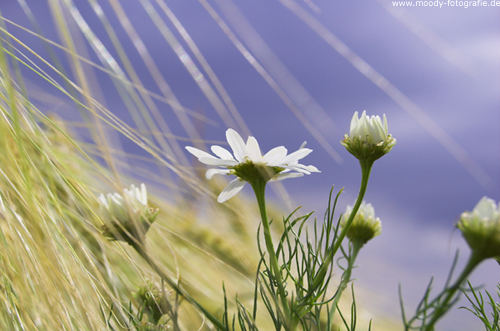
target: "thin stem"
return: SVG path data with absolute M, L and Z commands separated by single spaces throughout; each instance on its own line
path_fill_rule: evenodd
M 255 193 L 261 216 L 266 247 L 269 257 L 270 264 L 273 277 L 277 283 L 278 290 L 281 301 L 287 321 L 287 323 L 290 323 L 291 317 L 290 309 L 287 301 L 285 289 L 283 285 L 283 280 L 274 247 L 271 234 L 270 226 L 268 221 L 265 200 L 265 188 L 266 182 L 264 181 L 258 180 L 251 184 Z M 291 326 L 287 326 L 288 329 L 293 330 L 293 322 Z
M 219 330 L 224 330 L 226 329 L 222 323 L 213 315 L 209 312 L 199 303 L 187 292 L 183 289 L 174 281 L 154 262 L 146 251 L 144 245 L 135 245 L 133 246 L 138 253 L 165 282 L 179 295 L 183 297 L 187 301 L 192 304 L 208 318 Z
M 431 319 L 423 331 L 433 331 L 436 323 L 451 307 L 449 304 L 454 297 L 456 292 L 460 289 L 461 285 L 465 282 L 471 273 L 478 265 L 482 260 L 478 255 L 472 252 L 466 265 L 464 269 L 455 282 L 452 286 L 444 290 L 438 297 L 446 293 L 446 295 L 443 300 L 439 305 L 434 311 Z
M 342 275 L 341 281 L 335 294 L 335 298 L 332 302 L 332 308 L 329 314 L 329 321 L 333 321 L 337 306 L 343 293 L 351 279 L 352 272 L 354 265 L 356 259 L 359 252 L 363 245 L 362 243 L 358 242 L 352 242 L 352 250 L 350 254 L 347 267 Z
M 374 161 L 361 161 L 360 159 L 360 163 L 362 174 L 361 183 L 357 199 L 349 217 L 335 241 L 333 247 L 329 252 L 324 262 L 318 271 L 317 276 L 313 284 L 312 288 L 316 288 L 322 281 L 336 253 L 341 246 L 342 242 L 346 235 L 349 228 L 352 223 L 357 212 L 363 200 L 366 190 L 373 162 Z
M 366 162 L 360 161 L 360 164 L 362 172 L 362 176 L 361 183 L 357 199 L 348 219 L 342 228 L 341 232 L 336 240 L 335 244 L 332 251 L 332 255 L 335 255 L 336 251 L 339 249 L 342 242 L 346 235 L 348 230 L 352 223 L 363 200 L 366 190 L 373 162 Z

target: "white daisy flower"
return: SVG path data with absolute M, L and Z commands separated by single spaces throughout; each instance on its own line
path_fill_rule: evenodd
M 396 139 L 391 136 L 388 132 L 388 127 L 386 115 L 383 115 L 383 120 L 378 116 L 367 116 L 364 110 L 360 118 L 357 111 L 353 115 L 351 122 L 349 135 L 346 134 L 342 143 L 351 154 L 361 160 L 365 160 L 374 161 L 390 151 L 396 143 Z
M 101 207 L 114 217 L 118 219 L 129 218 L 132 213 L 132 217 L 136 216 L 139 217 L 147 210 L 147 191 L 144 183 L 142 183 L 139 188 L 132 184 L 129 189 L 125 188 L 122 194 L 116 193 L 100 194 L 98 199 Z
M 221 203 L 236 195 L 244 186 L 246 181 L 253 185 L 257 181 L 266 182 L 272 180 L 280 180 L 297 177 L 319 171 L 315 166 L 299 164 L 299 161 L 312 152 L 312 149 L 306 148 L 302 146 L 296 151 L 290 154 L 284 146 L 279 146 L 272 149 L 263 155 L 257 141 L 254 136 L 249 136 L 245 144 L 241 136 L 233 129 L 228 129 L 226 132 L 227 141 L 232 150 L 232 154 L 229 150 L 219 146 L 212 146 L 211 149 L 214 155 L 190 146 L 186 146 L 187 151 L 194 155 L 200 162 L 215 167 L 206 171 L 207 180 L 218 174 L 223 175 L 236 175 L 237 178 L 230 182 L 227 186 L 220 194 L 217 200 Z
M 460 220 L 457 225 L 472 250 L 484 258 L 495 257 L 500 256 L 500 203 L 498 204 L 493 200 L 484 196 L 477 204 L 470 213 L 469 211 L 462 213 Z
M 125 188 L 122 194 L 116 193 L 101 194 L 98 198 L 102 216 L 107 223 L 103 226 L 104 235 L 114 240 L 122 240 L 134 245 L 138 240 L 142 240 L 142 238 L 156 218 L 158 211 L 149 207 L 148 203 L 146 187 L 143 182 L 139 188 L 132 184 L 129 189 Z

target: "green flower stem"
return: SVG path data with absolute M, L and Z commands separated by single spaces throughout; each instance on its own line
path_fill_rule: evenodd
M 349 283 L 351 279 L 352 272 L 356 258 L 363 245 L 361 242 L 352 242 L 352 250 L 349 259 L 347 267 L 342 275 L 341 281 L 338 288 L 336 294 L 335 292 L 335 297 L 331 304 L 332 308 L 329 313 L 329 320 L 332 321 L 336 311 L 336 306 L 337 306 L 344 291 Z
M 467 279 L 471 273 L 484 259 L 473 251 L 470 256 L 468 261 L 464 269 L 455 282 L 452 286 L 444 290 L 438 297 L 438 298 L 446 293 L 446 295 L 443 300 L 439 305 L 434 311 L 431 319 L 425 327 L 424 331 L 433 331 L 436 323 L 451 307 L 449 304 L 454 297 L 457 291 Z
M 261 216 L 266 247 L 269 257 L 272 274 L 277 283 L 278 290 L 285 316 L 287 319 L 287 323 L 295 324 L 291 320 L 291 315 L 290 310 L 286 296 L 285 288 L 283 285 L 283 280 L 274 247 L 272 239 L 270 227 L 267 216 L 265 201 L 265 190 L 266 182 L 263 180 L 256 180 L 251 184 L 256 196 Z M 287 329 L 294 329 L 293 325 L 288 327 Z
M 366 190 L 373 162 L 374 161 L 361 161 L 360 159 L 360 163 L 362 175 L 361 183 L 357 199 L 348 219 L 343 227 L 341 232 L 337 238 L 331 254 L 332 258 L 340 247 L 342 242 L 346 235 L 354 219 L 363 200 Z
M 312 287 L 315 288 L 322 282 L 331 263 L 336 253 L 341 246 L 342 242 L 346 235 L 348 230 L 351 225 L 358 210 L 363 200 L 366 190 L 372 166 L 374 161 L 361 161 L 360 159 L 360 163 L 362 175 L 361 183 L 357 199 L 354 206 L 352 210 L 349 218 L 346 222 L 336 240 L 333 247 L 329 252 L 324 262 L 318 271 L 316 279 Z
M 209 312 L 199 303 L 187 292 L 183 289 L 174 281 L 154 262 L 146 251 L 144 245 L 134 245 L 134 247 L 138 253 L 150 266 L 170 287 L 178 294 L 182 297 L 187 301 L 193 305 L 211 322 L 216 326 L 218 330 L 222 330 L 226 329 L 222 322 L 217 318 Z

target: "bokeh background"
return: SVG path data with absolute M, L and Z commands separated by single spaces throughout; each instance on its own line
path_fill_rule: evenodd
M 133 67 L 142 86 L 156 96 L 146 108 L 157 125 L 159 131 L 153 132 L 133 115 L 127 89 L 117 89 L 111 74 L 91 64 L 83 67 L 93 78 L 89 87 L 96 99 L 119 118 L 155 141 L 158 132 L 166 138 L 179 167 L 199 166 L 183 150 L 183 146 L 203 142 L 224 144 L 224 132 L 228 126 L 257 137 L 264 151 L 281 144 L 294 151 L 305 140 L 314 151 L 306 160 L 320 169 L 322 173 L 284 182 L 271 192 L 271 198 L 286 211 L 299 204 L 322 215 L 331 186 L 344 187 L 340 209 L 355 200 L 360 174 L 357 162 L 339 145 L 355 110 L 387 115 L 390 131 L 397 140 L 397 146 L 375 164 L 366 200 L 372 203 L 383 223 L 383 233 L 362 252 L 355 275 L 363 305 L 371 315 L 398 319 L 397 287 L 400 282 L 409 308 L 417 302 L 431 276 L 435 275 L 437 288 L 443 282 L 456 250 L 460 250 L 462 264 L 469 252 L 454 226 L 461 212 L 471 209 L 482 196 L 487 195 L 498 201 L 500 195 L 500 7 L 401 7 L 390 1 L 255 0 L 251 1 L 210 0 L 132 1 L 61 1 L 63 9 L 58 19 L 53 1 L 0 1 L 3 27 L 48 61 L 57 55 L 61 69 L 71 77 L 78 77 L 66 53 L 46 40 L 61 44 L 65 37 L 57 29 L 57 19 L 64 20 L 71 28 L 68 33 L 79 55 L 104 69 L 126 71 L 127 64 Z M 153 185 L 159 193 L 169 197 L 182 193 L 184 182 L 168 170 L 147 160 L 148 153 L 115 130 L 106 128 L 109 143 L 134 157 L 122 156 L 121 170 Z M 52 86 L 24 67 L 23 72 L 28 93 L 43 112 L 56 114 L 74 125 L 73 130 L 85 141 L 91 141 L 92 126 L 84 112 Z M 493 290 L 500 276 L 500 266 L 487 261 L 473 274 L 472 281 Z M 457 321 L 468 331 L 478 326 L 470 313 L 455 310 L 442 324 L 450 330 L 456 330 Z M 158 172 L 161 180 L 146 176 L 146 169 Z M 116 47 L 116 42 L 122 45 L 125 59 Z M 22 26 L 40 35 L 24 31 Z

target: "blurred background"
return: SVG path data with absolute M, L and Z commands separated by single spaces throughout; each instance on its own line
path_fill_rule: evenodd
M 158 194 L 172 200 L 191 194 L 185 188 L 191 184 L 175 169 L 201 168 L 184 150 L 185 145 L 225 144 L 224 131 L 231 126 L 244 136 L 255 135 L 264 151 L 281 144 L 294 151 L 304 140 L 314 151 L 304 162 L 318 167 L 322 173 L 276 184 L 269 196 L 286 213 L 300 203 L 305 211 L 315 210 L 322 218 L 330 187 L 343 188 L 340 211 L 355 200 L 360 179 L 358 163 L 339 143 L 348 130 L 353 111 L 367 110 L 368 114 L 388 115 L 389 131 L 398 141 L 393 151 L 375 163 L 366 199 L 373 204 L 383 224 L 383 233 L 362 252 L 355 276 L 363 308 L 373 317 L 399 318 L 397 287 L 400 282 L 408 307 L 414 307 L 431 276 L 435 275 L 437 288 L 443 282 L 457 248 L 463 263 L 469 251 L 454 226 L 462 211 L 471 210 L 483 195 L 500 200 L 500 7 L 417 7 L 384 0 L 372 1 L 266 0 L 242 1 L 219 0 L 45 1 L 1 1 L 2 30 L 11 33 L 12 52 L 29 65 L 48 74 L 53 80 L 44 79 L 24 65 L 21 69 L 28 94 L 42 112 L 64 118 L 81 140 L 100 146 L 104 139 L 114 150 L 108 157 L 104 148 L 95 156 L 100 162 L 153 186 Z M 500 266 L 487 261 L 473 274 L 472 283 L 494 289 L 500 274 Z M 458 318 L 467 331 L 478 325 L 471 314 L 456 309 L 442 324 L 455 331 Z M 76 92 L 82 99 L 92 96 L 92 107 L 80 107 L 56 87 L 73 88 L 70 79 L 85 90 Z M 88 113 L 97 113 L 103 122 L 97 125 Z M 160 155 L 164 162 L 151 161 L 151 154 Z M 134 139 L 136 133 L 145 139 Z

